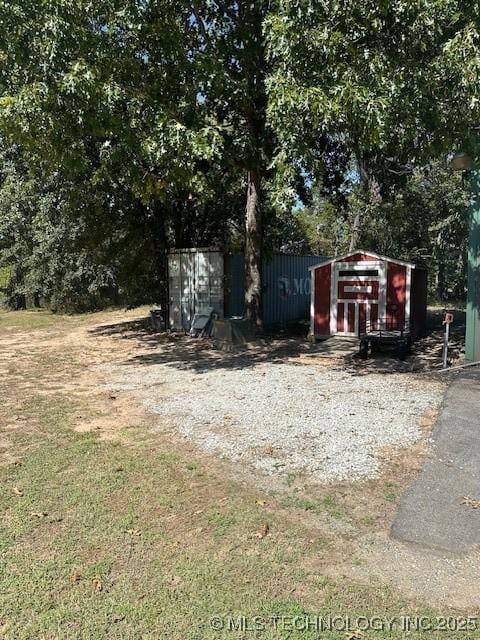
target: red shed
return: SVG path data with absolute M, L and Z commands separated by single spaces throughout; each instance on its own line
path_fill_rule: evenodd
M 366 328 L 409 329 L 413 339 L 424 332 L 426 323 L 427 293 L 427 275 L 425 270 L 411 263 L 382 256 L 370 251 L 357 250 L 346 255 L 325 261 L 311 267 L 311 320 L 310 331 L 317 339 L 337 334 L 346 335 L 357 335 Z

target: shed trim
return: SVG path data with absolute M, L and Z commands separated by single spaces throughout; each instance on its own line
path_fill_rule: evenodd
M 406 272 L 405 295 L 405 324 L 410 327 L 411 307 L 411 289 L 412 273 L 412 269 L 407 267 Z
M 337 257 L 328 259 L 315 265 L 310 266 L 308 270 L 314 270 L 320 267 L 335 263 L 340 262 L 359 253 L 371 256 L 376 260 L 381 261 L 386 261 L 395 263 L 404 266 L 412 268 L 416 268 L 416 265 L 413 263 L 380 255 L 374 252 L 369 250 L 358 249 Z
M 310 335 L 315 335 L 314 327 L 315 305 L 315 274 L 313 270 L 310 273 Z

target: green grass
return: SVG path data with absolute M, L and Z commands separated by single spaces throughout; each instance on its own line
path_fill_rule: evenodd
M 237 524 L 238 521 L 235 515 L 221 512 L 217 510 L 213 510 L 208 514 L 207 518 L 209 524 L 213 526 L 213 535 L 216 537 L 223 537 L 233 525 Z
M 35 442 L 30 454 L 22 456 L 22 466 L 8 466 L 0 469 L 2 488 L 0 499 L 5 514 L 0 532 L 2 587 L 0 594 L 0 610 L 5 624 L 3 636 L 13 638 L 52 637 L 124 637 L 155 638 L 172 634 L 176 637 L 194 637 L 208 621 L 208 616 L 225 611 L 273 611 L 277 606 L 269 581 L 273 579 L 278 551 L 272 542 L 253 539 L 247 545 L 260 553 L 246 554 L 242 548 L 226 554 L 226 549 L 216 546 L 219 539 L 226 539 L 227 548 L 242 534 L 256 531 L 260 527 L 261 510 L 252 503 L 237 514 L 237 505 L 221 501 L 218 505 L 195 516 L 191 496 L 186 490 L 189 479 L 188 461 L 156 453 L 149 448 L 103 442 L 91 433 L 79 434 L 70 429 L 71 415 L 80 408 L 59 397 L 36 401 L 35 410 L 44 439 Z M 199 525 L 194 536 L 182 518 L 185 513 Z M 293 565 L 285 576 L 289 582 L 297 572 Z M 208 629 L 203 629 L 202 637 L 219 637 Z M 18 487 L 25 494 L 20 498 L 11 490 Z M 93 580 L 100 580 L 102 591 L 95 590 Z M 32 513 L 46 513 L 46 517 L 36 518 Z M 257 572 L 263 573 L 259 586 Z M 81 412 L 88 417 L 86 406 Z
M 333 495 L 327 494 L 317 501 L 309 498 L 301 497 L 297 495 L 288 495 L 282 498 L 280 502 L 284 506 L 299 509 L 306 511 L 310 511 L 317 514 L 326 513 L 334 518 L 341 519 L 349 516 L 345 507 L 339 503 L 337 499 Z
M 58 325 L 59 321 L 65 317 L 52 314 L 51 312 L 44 310 L 29 310 L 25 311 L 6 311 L 0 312 L 0 331 L 7 330 L 10 332 L 26 331 L 53 328 Z
M 313 535 L 299 515 L 299 509 L 318 515 L 320 523 L 325 513 L 336 518 L 347 518 L 348 512 L 333 492 L 315 500 L 294 494 L 279 500 L 231 480 L 138 423 L 123 440 L 104 440 L 95 432 L 80 433 L 74 429 L 76 416 L 81 415 L 85 421 L 99 414 L 94 399 L 84 400 L 64 394 L 41 395 L 59 354 L 46 361 L 44 354 L 36 361 L 29 361 L 28 380 L 37 380 L 39 388 L 18 399 L 16 382 L 1 381 L 2 399 L 12 403 L 23 427 L 8 432 L 9 443 L 22 465 L 6 464 L 0 466 L 0 638 L 7 640 L 54 639 L 141 639 L 204 640 L 248 638 L 306 640 L 319 637 L 315 630 L 292 630 L 288 621 L 294 616 L 371 616 L 418 615 L 418 607 L 378 581 L 361 586 L 347 576 L 333 580 L 319 569 L 337 549 L 338 539 Z M 241 615 L 252 626 L 252 616 L 261 616 L 268 622 L 266 630 L 245 632 L 237 629 Z M 369 631 L 368 639 L 404 638 L 403 632 Z M 322 633 L 322 640 L 346 640 L 342 630 Z M 62 319 L 46 315 L 44 329 L 61 327 Z M 433 634 L 411 632 L 410 640 L 432 640 Z M 286 624 L 273 628 L 272 616 L 287 616 Z M 224 627 L 212 628 L 213 617 L 221 617 Z M 0 419 L 6 422 L 10 416 L 2 405 Z M 450 633 L 448 638 L 465 638 L 465 634 Z M 228 616 L 232 617 L 235 630 L 228 629 Z M 23 321 L 30 327 L 34 313 Z M 268 535 L 258 535 L 269 524 Z
M 282 498 L 281 502 L 283 506 L 296 508 L 301 509 L 307 511 L 318 512 L 320 509 L 320 504 L 316 501 L 309 499 L 293 495 L 289 495 Z

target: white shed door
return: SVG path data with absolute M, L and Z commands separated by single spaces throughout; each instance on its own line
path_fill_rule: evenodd
M 330 329 L 332 334 L 349 335 L 358 335 L 360 331 L 365 331 L 367 327 L 374 330 L 378 328 L 378 324 L 385 312 L 385 279 L 386 267 L 383 261 L 367 261 L 363 262 L 348 262 L 332 263 L 332 292 L 331 324 Z

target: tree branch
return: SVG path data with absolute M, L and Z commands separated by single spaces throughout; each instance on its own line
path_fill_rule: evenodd
M 239 18 L 239 17 L 230 7 L 226 6 L 226 2 L 221 2 L 217 0 L 216 4 L 221 11 L 232 20 L 233 23 L 238 24 Z
M 200 14 L 200 10 L 198 0 L 192 0 L 192 8 L 193 14 L 198 25 L 199 29 L 205 40 L 207 44 L 210 44 L 210 37 L 204 23 L 203 19 Z

